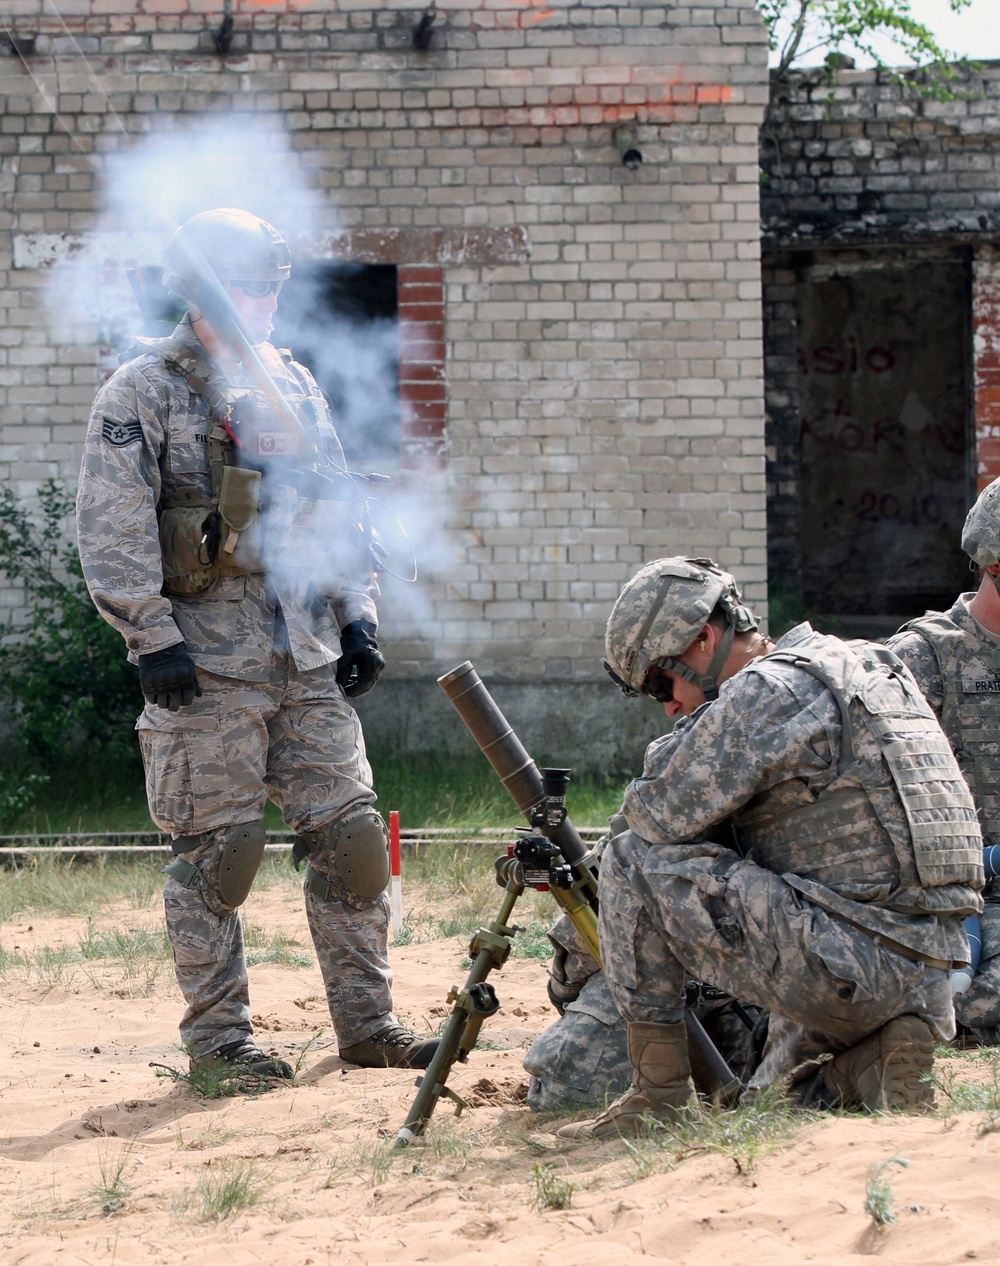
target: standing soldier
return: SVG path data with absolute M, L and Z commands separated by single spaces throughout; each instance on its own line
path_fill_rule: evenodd
M 985 488 L 966 517 L 961 548 L 982 571 L 978 590 L 959 595 L 950 611 L 930 613 L 905 625 L 888 643 L 910 669 L 942 725 L 978 807 L 985 847 L 1000 843 L 1000 591 L 1000 479 Z M 993 872 L 983 896 L 986 902 L 981 921 L 982 950 L 978 966 L 967 990 L 955 995 L 957 1020 L 985 1044 L 996 1045 L 1000 1037 L 1000 880 Z
M 218 209 L 196 215 L 179 229 L 167 249 L 164 284 L 191 307 L 169 338 L 145 340 L 145 351 L 120 368 L 95 399 L 85 444 L 78 504 L 80 553 L 90 593 L 102 616 L 122 633 L 147 703 L 137 723 L 151 816 L 172 838 L 176 860 L 169 868 L 163 901 L 178 983 L 187 1004 L 179 1029 L 194 1066 L 230 1066 L 267 1076 L 291 1077 L 291 1066 L 262 1052 L 254 1042 L 240 913 L 264 853 L 263 810 L 269 796 L 297 835 L 296 861 L 308 857 L 304 899 L 342 1059 L 363 1066 L 426 1067 L 437 1044 L 403 1029 L 393 1014 L 387 946 L 387 836 L 375 799 L 360 723 L 348 700 L 373 688 L 385 663 L 376 643 L 375 579 L 343 455 L 324 397 L 306 369 L 267 342 L 281 284 L 290 274 L 289 248 L 273 226 L 242 210 Z M 238 320 L 245 342 L 223 336 L 224 319 L 211 323 L 195 298 L 220 295 L 218 282 L 229 296 L 225 317 Z M 267 370 L 251 378 L 245 360 Z
M 760 633 L 731 576 L 706 559 L 668 558 L 649 563 L 625 586 L 610 616 L 606 639 L 609 670 L 625 692 L 661 700 L 668 716 L 687 718 L 647 749 L 644 772 L 626 791 L 622 811 L 627 827 L 607 844 L 600 875 L 600 935 L 605 973 L 627 1025 L 633 1086 L 596 1119 L 563 1127 L 564 1137 L 609 1137 L 641 1131 L 646 1118 L 673 1119 L 693 1098 L 683 1012 L 683 987 L 689 975 L 772 1013 L 763 1059 L 750 1085 L 800 1076 L 803 1063 L 820 1060 L 807 1092 L 823 1101 L 881 1109 L 918 1109 L 930 1103 L 934 1041 L 955 1033 L 949 973 L 968 950 L 961 919 L 981 909 L 982 843 L 971 797 L 940 727 L 904 665 L 884 647 L 865 642 L 845 643 L 799 624 L 774 645 Z

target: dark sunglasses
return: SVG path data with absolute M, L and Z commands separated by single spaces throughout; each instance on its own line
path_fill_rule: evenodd
M 269 294 L 279 295 L 282 285 L 282 281 L 252 280 L 232 280 L 230 284 L 240 289 L 248 296 L 254 298 L 261 298 Z
M 673 701 L 673 679 L 655 666 L 649 670 L 642 689 L 638 691 L 629 686 L 612 668 L 607 659 L 602 659 L 602 665 L 613 681 L 628 698 L 649 697 L 661 703 L 667 703 Z

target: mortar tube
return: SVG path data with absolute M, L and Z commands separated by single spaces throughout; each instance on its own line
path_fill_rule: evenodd
M 487 689 L 470 661 L 466 661 L 439 678 L 438 682 L 519 809 L 530 823 L 533 809 L 545 803 L 546 797 L 540 772 Z M 589 850 L 567 816 L 559 826 L 545 829 L 543 833 L 559 848 L 564 858 L 571 866 L 588 865 Z

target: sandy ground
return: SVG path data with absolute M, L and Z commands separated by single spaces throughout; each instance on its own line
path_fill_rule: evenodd
M 169 969 L 99 959 L 45 975 L 14 968 L 0 977 L 3 1059 L 0 1069 L 0 1265 L 269 1263 L 273 1266 L 447 1262 L 459 1266 L 623 1266 L 653 1259 L 678 1263 L 840 1263 L 865 1254 L 900 1263 L 1000 1262 L 1000 1225 L 995 1204 L 1000 1140 L 992 1115 L 980 1110 L 923 1118 L 831 1118 L 803 1125 L 784 1146 L 749 1163 L 702 1151 L 670 1163 L 664 1154 L 633 1154 L 622 1142 L 565 1146 L 518 1102 L 524 1048 L 550 1019 L 541 962 L 518 958 L 493 977 L 503 1006 L 485 1031 L 488 1041 L 449 1082 L 474 1105 L 458 1119 L 443 1104 L 423 1141 L 400 1153 L 388 1148 L 412 1101 L 414 1073 L 352 1069 L 337 1058 L 316 967 L 256 966 L 250 974 L 260 1043 L 296 1059 L 308 1042 L 298 1083 L 257 1097 L 203 1101 L 149 1065 L 184 1066 L 175 1038 L 179 1004 Z M 459 941 L 398 946 L 393 952 L 400 1014 L 419 1029 L 439 1025 L 448 986 L 464 978 Z M 86 929 L 83 918 L 18 919 L 0 928 L 0 945 L 8 952 L 75 943 Z M 298 904 L 280 889 L 252 896 L 249 918 L 296 934 L 309 953 Z M 895 1200 L 896 1222 L 880 1233 L 863 1209 L 870 1167 L 897 1157 L 884 1173 Z M 251 1188 L 259 1202 L 220 1218 L 216 1193 L 238 1180 Z M 96 921 L 101 927 L 157 926 L 155 910 L 139 913 L 122 907 Z M 539 1191 L 554 1182 L 572 1187 L 568 1209 L 539 1209 Z M 989 1076 L 970 1056 L 948 1061 L 950 1075 Z M 116 1185 L 121 1206 L 109 1215 L 102 1207 Z

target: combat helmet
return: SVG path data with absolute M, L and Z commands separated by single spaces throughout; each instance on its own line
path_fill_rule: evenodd
M 986 568 L 1000 562 L 1000 478 L 991 482 L 980 495 L 968 513 L 963 530 L 961 544 L 962 549 L 979 567 Z
M 263 219 L 245 211 L 232 208 L 218 208 L 199 213 L 188 220 L 177 230 L 166 249 L 163 284 L 166 289 L 188 300 L 192 298 L 186 279 L 196 277 L 202 261 L 206 261 L 221 282 L 243 281 L 277 283 L 287 280 L 291 271 L 291 257 L 288 245 L 275 228 Z
M 647 679 L 652 668 L 668 669 L 700 688 L 709 700 L 718 697 L 718 678 L 737 633 L 753 631 L 759 626 L 754 614 L 740 602 L 741 595 L 734 578 L 709 559 L 678 557 L 650 561 L 626 584 L 613 608 L 607 624 L 605 668 L 627 696 L 645 694 Z M 677 658 L 690 647 L 716 608 L 724 612 L 728 625 L 706 675 L 700 675 Z

